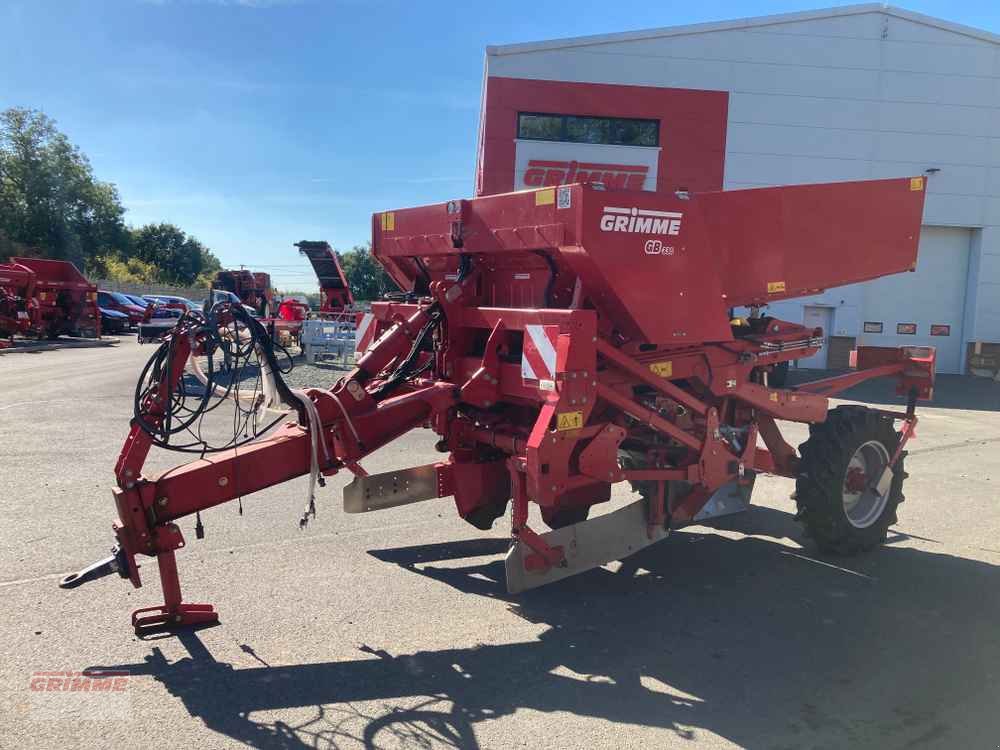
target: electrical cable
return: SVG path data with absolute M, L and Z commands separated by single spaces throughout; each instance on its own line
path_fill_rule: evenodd
M 291 371 L 292 359 L 286 348 L 277 345 L 287 362 L 284 366 L 277 360 L 274 344 L 261 324 L 239 305 L 220 303 L 205 314 L 187 311 L 183 314 L 166 340 L 154 353 L 143 369 L 136 387 L 134 405 L 134 421 L 150 438 L 154 445 L 173 451 L 202 454 L 230 449 L 243 445 L 273 428 L 288 415 L 284 410 L 276 419 L 261 427 L 263 412 L 280 402 L 301 412 L 307 411 L 281 377 Z M 201 419 L 229 399 L 234 405 L 232 439 L 223 444 L 210 444 L 201 434 Z M 184 373 L 165 372 L 165 368 L 172 367 L 177 343 L 186 335 L 194 348 L 200 348 L 205 360 L 204 368 L 194 355 L 189 358 L 187 370 L 201 386 L 201 394 L 191 394 Z M 163 408 L 155 408 L 162 388 L 164 392 Z M 183 432 L 191 435 L 191 442 L 178 442 Z M 253 388 L 245 389 L 239 386 L 253 377 Z M 221 364 L 216 365 L 216 356 L 221 357 Z

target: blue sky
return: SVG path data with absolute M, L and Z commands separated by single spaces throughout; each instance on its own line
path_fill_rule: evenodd
M 698 3 L 633 0 L 594 3 L 539 0 L 521 3 L 328 0 L 0 0 L 0 108 L 23 106 L 44 110 L 91 158 L 97 177 L 117 184 L 131 224 L 171 220 L 210 246 L 227 266 L 267 267 L 279 288 L 313 289 L 313 276 L 292 245 L 300 239 L 326 239 L 342 250 L 367 240 L 372 211 L 470 195 L 485 45 L 619 31 L 826 7 L 829 3 L 702 0 Z M 929 1 L 897 3 L 908 9 L 1000 32 L 1000 8 L 994 0 L 958 3 Z

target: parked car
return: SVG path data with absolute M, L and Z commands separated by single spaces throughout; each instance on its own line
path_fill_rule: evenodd
M 101 323 L 101 329 L 103 334 L 114 334 L 123 333 L 130 327 L 130 318 L 128 314 L 104 307 L 100 307 Z
M 261 317 L 255 308 L 249 305 L 243 304 L 239 297 L 235 294 L 227 290 L 213 289 L 209 298 L 203 301 L 203 306 L 211 307 L 221 302 L 228 302 L 231 304 L 239 305 L 252 317 L 259 320 Z
M 145 308 L 136 304 L 125 295 L 121 293 L 102 290 L 98 290 L 98 306 L 103 309 L 112 310 L 125 314 L 128 319 L 128 326 L 138 325 L 143 319 Z
M 151 319 L 142 321 L 138 328 L 138 340 L 140 344 L 158 341 L 168 331 L 174 326 L 185 310 L 192 311 L 199 311 L 203 308 L 196 303 L 183 297 L 171 295 L 142 295 L 150 306 L 147 310 Z
M 191 311 L 201 311 L 201 305 L 188 299 L 182 297 L 171 295 L 143 295 L 144 299 L 152 303 L 163 305 L 170 303 L 175 305 L 179 304 Z M 165 317 L 171 317 L 176 318 L 180 317 L 182 311 L 175 308 L 162 308 L 154 310 L 152 317 L 156 318 Z
M 152 308 L 151 317 L 155 319 L 174 318 L 179 318 L 181 314 L 181 310 L 174 308 L 168 308 L 163 306 L 168 302 L 166 300 L 154 295 L 143 295 L 143 297 Z
M 150 301 L 138 295 L 131 294 L 125 293 L 121 293 L 126 297 L 138 306 L 144 309 L 150 305 Z

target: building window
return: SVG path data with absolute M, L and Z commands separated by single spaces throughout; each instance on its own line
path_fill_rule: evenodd
M 537 113 L 518 113 L 518 139 L 559 141 L 565 142 L 655 147 L 659 145 L 659 120 L 647 119 L 613 118 Z
M 944 324 L 932 324 L 930 327 L 930 336 L 950 336 L 950 325 Z
M 566 139 L 570 142 L 579 143 L 588 143 L 605 144 L 610 143 L 610 120 L 606 118 L 568 116 L 564 118 Z
M 563 140 L 563 118 L 559 116 L 536 114 L 520 114 L 519 118 L 518 137 L 523 139 L 542 140 Z
M 864 333 L 883 333 L 883 322 L 865 321 L 863 329 Z
M 897 335 L 915 335 L 917 332 L 917 324 L 913 323 L 897 323 Z

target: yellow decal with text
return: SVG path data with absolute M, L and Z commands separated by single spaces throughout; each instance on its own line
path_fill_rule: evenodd
M 769 395 L 770 401 L 777 403 L 779 399 L 779 395 L 775 392 L 771 392 Z
M 557 424 L 556 429 L 560 431 L 579 429 L 583 427 L 583 411 L 575 411 L 571 412 L 557 413 Z
M 923 191 L 924 180 L 922 177 L 914 177 L 910 179 L 910 191 Z
M 782 292 L 786 291 L 786 285 L 784 281 L 774 281 L 772 282 L 768 282 L 767 287 L 767 292 L 770 294 Z
M 535 193 L 535 205 L 538 206 L 555 204 L 555 193 L 554 189 L 550 188 L 548 189 L 540 190 Z
M 386 212 L 381 214 L 381 229 L 384 231 L 395 231 L 395 218 L 393 212 Z
M 649 364 L 649 368 L 653 373 L 662 378 L 668 378 L 672 377 L 672 361 L 662 361 Z

